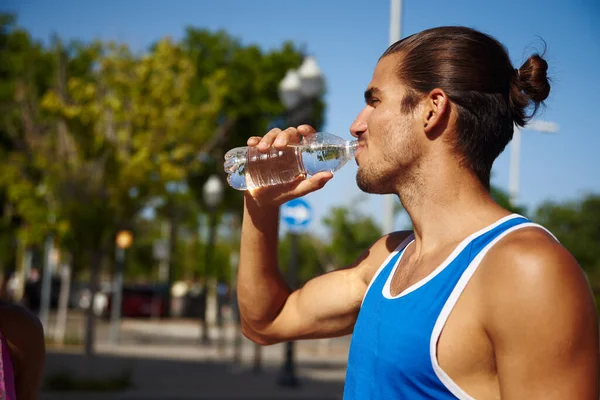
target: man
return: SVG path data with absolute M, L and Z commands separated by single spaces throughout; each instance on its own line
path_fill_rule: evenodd
M 276 257 L 279 204 L 322 188 L 332 175 L 324 172 L 286 185 L 246 192 L 238 285 L 243 333 L 253 341 L 265 345 L 288 340 L 339 336 L 353 333 L 344 395 L 344 399 L 445 399 L 449 398 L 516 399 L 598 399 L 598 322 L 587 280 L 571 254 L 546 230 L 498 206 L 489 195 L 491 165 L 511 139 L 514 125 L 524 126 L 531 104 L 535 109 L 548 96 L 547 63 L 538 55 L 531 56 L 519 70 L 514 69 L 504 48 L 495 39 L 469 28 L 444 27 L 424 31 L 392 45 L 380 59 L 365 95 L 366 105 L 350 128 L 353 135 L 359 139 L 357 185 L 367 193 L 397 193 L 414 226 L 414 232 L 395 232 L 380 238 L 351 265 L 309 281 L 303 288 L 291 292 L 279 273 Z M 273 146 L 279 148 L 314 132 L 309 126 L 281 130 L 274 129 L 261 138 L 250 138 L 247 143 L 264 151 Z

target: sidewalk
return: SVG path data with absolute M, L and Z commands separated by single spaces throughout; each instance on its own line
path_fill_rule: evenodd
M 97 343 L 96 355 L 91 366 L 87 365 L 80 350 L 68 350 L 48 349 L 46 368 L 47 375 L 62 371 L 79 377 L 91 367 L 93 376 L 100 377 L 113 375 L 125 370 L 131 371 L 133 387 L 127 391 L 116 393 L 88 393 L 42 392 L 41 400 L 110 399 L 118 400 L 139 399 L 156 400 L 165 399 L 341 399 L 347 359 L 347 340 L 332 341 L 328 348 L 316 341 L 302 341 L 296 343 L 296 375 L 302 384 L 296 388 L 281 387 L 277 384 L 284 358 L 284 344 L 261 347 L 262 373 L 253 373 L 253 360 L 255 345 L 246 339 L 242 339 L 241 364 L 234 366 L 232 342 L 234 331 L 232 326 L 227 330 L 226 343 L 221 353 L 216 346 L 207 347 L 197 344 L 198 330 L 196 324 L 149 321 L 124 321 L 122 328 L 123 336 L 131 335 L 119 345 L 115 346 L 102 340 Z

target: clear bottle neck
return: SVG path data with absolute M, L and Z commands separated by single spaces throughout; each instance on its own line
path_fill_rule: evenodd
M 348 156 L 350 157 L 354 157 L 354 155 L 359 145 L 358 140 L 351 140 L 346 142 L 346 151 Z

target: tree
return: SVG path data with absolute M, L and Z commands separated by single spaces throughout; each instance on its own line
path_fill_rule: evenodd
M 539 206 L 535 215 L 534 220 L 551 231 L 566 249 L 570 251 L 586 273 L 596 297 L 597 306 L 600 307 L 600 245 L 600 194 L 589 194 L 578 200 L 561 203 L 551 202 L 546 202 Z
M 297 264 L 298 268 L 296 278 L 297 287 L 301 286 L 311 279 L 327 271 L 327 258 L 324 252 L 323 246 L 319 240 L 308 233 L 298 234 L 297 242 L 298 246 L 297 253 L 298 257 Z M 291 234 L 289 232 L 281 239 L 278 251 L 278 258 L 280 267 L 286 281 L 289 282 L 290 277 L 289 272 L 291 260 L 291 247 L 292 243 Z
M 102 265 L 111 265 L 116 231 L 124 228 L 133 230 L 140 239 L 129 252 L 139 273 L 148 273 L 148 251 L 159 234 L 155 221 L 146 221 L 139 217 L 144 209 L 153 208 L 159 217 L 169 221 L 171 253 L 175 254 L 175 247 L 187 248 L 191 241 L 178 239 L 179 227 L 194 233 L 198 212 L 206 212 L 214 225 L 228 212 L 241 213 L 242 194 L 228 189 L 219 209 L 209 213 L 203 202 L 202 185 L 213 172 L 224 176 L 222 157 L 229 148 L 244 144 L 248 136 L 262 133 L 284 113 L 276 90 L 287 69 L 300 65 L 303 55 L 288 42 L 279 49 L 264 51 L 255 46 L 244 46 L 224 33 L 189 28 L 183 41 L 178 43 L 168 38 L 161 39 L 144 54 L 134 56 L 124 44 L 95 42 L 85 44 L 77 41 L 65 44 L 56 36 L 48 49 L 31 40 L 26 32 L 14 27 L 14 18 L 3 16 L 0 20 L 0 77 L 0 235 L 0 243 L 18 237 L 23 246 L 38 247 L 52 233 L 58 246 L 70 253 L 76 275 L 89 272 L 91 292 L 95 294 Z M 91 308 L 87 318 L 86 353 L 91 356 L 93 348 L 94 317 Z M 224 265 L 229 262 L 229 246 L 217 245 L 214 260 Z M 179 265 L 172 271 L 198 270 L 202 263 L 190 265 L 180 257 L 172 256 L 171 260 Z M 229 268 L 209 272 L 228 280 Z M 324 106 L 320 103 L 314 120 L 320 123 Z M 202 247 L 196 235 L 192 239 L 198 253 Z
M 324 224 L 328 227 L 330 242 L 326 247 L 326 253 L 336 267 L 343 267 L 348 265 L 358 259 L 363 252 L 381 236 L 381 230 L 370 217 L 365 216 L 359 213 L 356 209 L 341 207 L 333 207 L 328 216 L 323 219 Z
M 48 163 L 46 169 L 60 212 L 69 222 L 69 238 L 78 242 L 70 244 L 85 249 L 92 273 L 89 283 L 93 294 L 96 290 L 100 266 L 112 247 L 114 236 L 118 229 L 133 226 L 135 217 L 152 198 L 161 197 L 169 204 L 176 201 L 177 194 L 169 190 L 169 184 L 184 181 L 190 172 L 203 166 L 196 157 L 195 150 L 203 145 L 212 132 L 223 91 L 221 73 L 214 74 L 207 85 L 210 96 L 205 104 L 193 105 L 189 100 L 191 82 L 194 76 L 193 65 L 176 43 L 166 39 L 158 43 L 152 51 L 139 59 L 133 56 L 125 45 L 96 43 L 87 75 L 67 77 L 59 72 L 56 86 L 45 94 L 41 105 L 59 121 L 50 146 L 59 151 L 58 143 L 65 143 L 63 163 Z M 86 339 L 86 354 L 92 354 L 94 317 L 90 309 Z M 65 65 L 59 64 L 59 71 Z
M 47 116 L 39 106 L 39 98 L 52 83 L 54 67 L 54 59 L 40 44 L 32 40 L 26 31 L 15 26 L 15 16 L 0 13 L 0 104 L 0 214 L 2 218 L 0 224 L 0 240 L 3 244 L 0 260 L 4 263 L 6 269 L 16 269 L 20 256 L 27 249 L 35 249 L 41 242 L 49 230 L 48 211 L 48 200 L 40 186 L 43 182 L 42 173 L 36 153 L 39 148 L 39 140 L 48 126 Z M 22 283 L 25 277 L 20 275 Z
M 557 238 L 574 256 L 591 278 L 595 279 L 600 278 L 600 228 L 600 195 L 590 194 L 579 200 L 562 203 L 546 202 L 539 206 L 535 215 L 534 220 L 549 229 Z M 600 283 L 596 281 L 596 286 Z
M 206 83 L 211 76 L 217 73 L 222 74 L 224 85 L 226 89 L 218 115 L 219 124 L 215 124 L 210 140 L 199 150 L 204 160 L 204 169 L 197 174 L 191 176 L 188 183 L 200 203 L 203 204 L 201 189 L 204 183 L 212 173 L 218 173 L 224 180 L 223 156 L 231 148 L 245 145 L 249 136 L 262 135 L 274 124 L 280 125 L 285 110 L 279 99 L 278 85 L 289 69 L 299 67 L 304 55 L 289 42 L 284 43 L 281 48 L 265 51 L 254 45 L 244 46 L 238 41 L 223 31 L 213 32 L 207 30 L 188 27 L 181 43 L 186 54 L 193 60 L 196 72 L 191 88 L 191 101 L 196 104 L 205 102 L 209 94 Z M 239 191 L 226 189 L 220 209 L 240 214 L 242 209 L 243 197 Z M 317 104 L 313 117 L 312 122 L 318 130 L 323 121 L 324 105 L 321 99 Z

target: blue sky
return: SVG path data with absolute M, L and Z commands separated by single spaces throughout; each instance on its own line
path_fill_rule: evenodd
M 288 0 L 175 0 L 169 1 L 147 0 L 96 1 L 58 0 L 4 0 L 0 10 L 16 12 L 19 25 L 27 29 L 36 39 L 47 40 L 53 32 L 65 39 L 79 38 L 85 40 L 96 38 L 126 42 L 135 49 L 142 50 L 162 36 L 180 38 L 188 25 L 216 30 L 223 29 L 247 44 L 257 44 L 265 49 L 279 47 L 284 40 L 292 40 L 317 58 L 327 82 L 327 107 L 325 131 L 350 139 L 349 126 L 363 106 L 363 92 L 369 81 L 378 58 L 389 44 L 389 0 L 305 0 L 299 3 Z M 546 200 L 562 201 L 574 199 L 589 192 L 600 193 L 600 131 L 592 113 L 593 105 L 600 90 L 600 81 L 596 71 L 600 63 L 600 0 L 576 0 L 434 1 L 404 0 L 402 11 L 402 36 L 440 25 L 465 25 L 489 33 L 506 45 L 515 66 L 519 67 L 540 44 L 540 36 L 547 44 L 547 54 L 552 82 L 551 95 L 538 119 L 559 124 L 558 134 L 546 134 L 529 130 L 524 131 L 522 139 L 519 202 L 531 209 Z M 320 220 L 332 206 L 352 204 L 382 223 L 383 197 L 363 194 L 355 185 L 356 165 L 351 162 L 322 190 L 306 197 L 315 210 L 315 220 L 310 229 L 322 234 Z M 510 145 L 495 163 L 492 184 L 508 189 Z M 402 228 L 408 221 L 400 216 L 395 227 Z

